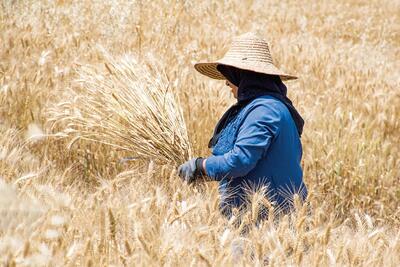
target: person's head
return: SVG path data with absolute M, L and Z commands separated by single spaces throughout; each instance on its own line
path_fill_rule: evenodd
M 195 69 L 202 74 L 214 79 L 227 80 L 239 88 L 239 96 L 240 94 L 240 87 L 231 80 L 226 78 L 218 68 L 222 65 L 224 66 L 228 66 L 243 70 L 251 71 L 254 73 L 259 73 L 274 76 L 279 76 L 282 81 L 296 79 L 297 77 L 284 72 L 274 65 L 268 42 L 262 38 L 253 33 L 246 33 L 244 34 L 233 38 L 230 48 L 228 50 L 222 58 L 218 60 L 210 62 L 201 62 L 194 64 Z
M 286 96 L 286 88 L 278 75 L 271 75 L 263 73 L 258 73 L 253 71 L 241 69 L 231 66 L 220 64 L 215 68 L 226 78 L 225 84 L 230 87 L 232 93 L 235 98 L 239 101 L 245 100 L 261 94 L 267 91 L 281 94 Z

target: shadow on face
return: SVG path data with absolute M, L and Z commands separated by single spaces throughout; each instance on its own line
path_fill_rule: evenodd
M 237 99 L 237 97 L 238 87 L 233 84 L 227 80 L 226 79 L 225 83 L 228 87 L 229 86 L 234 97 Z

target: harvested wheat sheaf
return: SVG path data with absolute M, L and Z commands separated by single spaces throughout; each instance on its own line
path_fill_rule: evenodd
M 155 61 L 148 56 L 146 61 L 139 62 L 132 55 L 127 55 L 117 60 L 100 48 L 104 61 L 104 69 L 96 65 L 78 66 L 77 71 L 79 78 L 76 82 L 79 86 L 69 91 L 68 100 L 58 104 L 56 108 L 51 109 L 49 122 L 53 122 L 53 126 L 65 126 L 56 136 L 73 137 L 68 146 L 70 147 L 80 139 L 92 141 L 112 146 L 117 149 L 128 151 L 134 158 L 151 160 L 161 163 L 179 163 L 189 158 L 192 153 L 182 110 L 165 73 L 157 67 Z

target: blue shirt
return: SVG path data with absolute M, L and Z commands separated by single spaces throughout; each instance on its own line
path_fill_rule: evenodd
M 212 149 L 212 156 L 208 157 L 206 163 L 206 172 L 208 176 L 220 182 L 221 206 L 241 206 L 245 200 L 246 190 L 268 185 L 268 199 L 280 207 L 290 203 L 294 193 L 298 193 L 303 199 L 307 196 L 307 191 L 302 179 L 303 175 L 301 165 L 302 147 L 299 135 L 295 124 L 288 109 L 282 102 L 270 95 L 264 95 L 253 100 L 242 109 L 228 124 L 222 131 L 218 141 Z

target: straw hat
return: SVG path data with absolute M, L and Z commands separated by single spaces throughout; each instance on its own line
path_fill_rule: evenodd
M 241 69 L 272 75 L 279 75 L 283 81 L 284 80 L 297 79 L 297 77 L 283 72 L 274 65 L 270 52 L 268 42 L 253 33 L 246 33 L 234 38 L 229 49 L 224 56 L 224 57 L 214 62 L 201 62 L 194 65 L 195 69 L 202 74 L 214 79 L 226 80 L 226 79 L 217 69 L 217 65 L 221 64 L 235 67 Z

